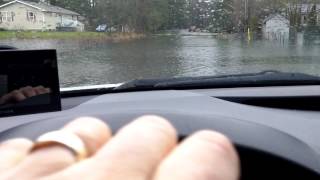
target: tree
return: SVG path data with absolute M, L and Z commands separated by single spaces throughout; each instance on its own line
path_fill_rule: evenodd
M 213 16 L 213 12 L 215 8 L 215 1 L 188 0 L 187 2 L 186 11 L 186 19 L 187 23 L 185 23 L 189 26 L 195 26 L 199 28 L 206 28 L 212 24 Z
M 169 4 L 168 0 L 149 0 L 149 1 L 146 13 L 146 21 L 145 30 L 153 32 L 165 27 L 165 26 L 168 21 L 169 15 L 168 17 L 169 11 Z
M 320 28 L 316 25 L 318 24 L 317 21 L 317 6 L 318 5 L 314 4 L 311 6 L 310 13 L 309 11 L 308 16 L 307 27 L 306 27 L 304 36 L 306 40 L 312 41 L 313 35 L 315 34 L 319 34 L 320 32 Z
M 186 14 L 187 9 L 187 5 L 186 0 L 169 0 L 168 3 L 168 10 L 169 14 L 168 17 L 168 21 L 167 28 L 170 29 L 175 29 L 186 28 L 187 26 L 187 12 Z
M 213 7 L 215 7 L 211 10 L 212 24 L 210 24 L 214 27 L 219 27 L 217 28 L 223 31 L 227 31 L 230 32 L 234 30 L 235 25 L 234 24 L 233 18 L 234 8 L 234 1 L 232 0 L 226 0 L 222 1 L 218 1 L 214 3 Z
M 219 31 L 242 31 L 248 28 L 254 31 L 259 30 L 262 20 L 272 14 L 277 13 L 282 14 L 289 18 L 291 27 L 299 27 L 301 24 L 301 3 L 309 3 L 318 1 L 320 0 L 40 0 L 42 1 L 48 1 L 53 5 L 59 6 L 77 12 L 86 18 L 87 26 L 93 29 L 100 24 L 106 24 L 115 28 L 119 31 L 150 32 L 166 29 L 179 29 L 194 26 L 204 29 L 219 29 Z M 316 24 L 315 20 L 316 9 L 313 8 L 308 19 L 310 20 L 309 24 Z M 38 2 L 39 0 L 28 0 Z M 6 1 L 0 0 L 0 3 Z
M 316 26 L 317 24 L 317 5 L 315 4 L 313 5 L 312 6 L 310 13 L 309 11 L 308 18 L 308 26 Z
M 90 0 L 51 0 L 50 3 L 50 4 L 61 7 L 74 11 L 82 15 L 83 16 L 87 17 L 91 15 L 92 7 L 93 9 L 93 3 L 96 1 Z
M 97 20 L 102 23 L 106 23 L 110 26 L 116 27 L 120 31 L 149 32 L 159 30 L 160 28 L 164 28 L 168 21 L 168 0 L 98 0 L 95 8 L 96 16 Z
M 301 16 L 302 12 L 301 11 L 301 2 L 298 1 L 300 0 L 295 0 L 291 2 L 290 2 L 287 8 L 287 16 L 289 17 L 290 25 L 291 27 L 296 29 L 300 27 L 301 25 Z

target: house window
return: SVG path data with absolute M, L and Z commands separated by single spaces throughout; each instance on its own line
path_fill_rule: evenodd
M 5 22 L 9 20 L 8 13 L 9 12 L 3 11 L 5 12 L 0 12 L 1 22 Z
M 13 22 L 14 21 L 15 13 L 13 12 L 11 12 L 11 21 Z
M 33 22 L 37 21 L 36 20 L 36 16 L 34 12 L 27 12 L 27 20 Z

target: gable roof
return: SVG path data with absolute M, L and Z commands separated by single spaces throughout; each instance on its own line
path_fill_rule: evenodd
M 63 14 L 74 15 L 80 16 L 80 14 L 73 11 L 69 10 L 56 6 L 51 5 L 44 3 L 40 3 L 25 1 L 19 0 L 16 0 L 9 2 L 0 6 L 0 10 L 2 8 L 10 5 L 16 3 L 24 4 L 25 5 L 39 10 L 45 12 L 50 12 Z
M 268 21 L 272 19 L 278 19 L 284 22 L 285 23 L 289 24 L 289 20 L 284 16 L 280 14 L 273 14 L 269 16 L 265 19 L 263 21 L 264 24 Z

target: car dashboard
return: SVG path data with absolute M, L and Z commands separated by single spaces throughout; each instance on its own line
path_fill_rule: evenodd
M 62 111 L 1 118 L 0 135 L 0 141 L 16 137 L 25 137 L 33 139 L 45 132 L 57 129 L 73 119 L 82 116 L 92 116 L 100 118 L 107 122 L 115 132 L 124 125 L 141 115 L 152 114 L 163 116 L 169 120 L 177 129 L 181 140 L 196 131 L 202 129 L 209 129 L 218 131 L 227 135 L 235 144 L 241 159 L 242 173 L 242 179 L 265 179 L 285 177 L 290 178 L 319 179 L 320 171 L 320 107 L 318 99 L 320 95 L 320 86 L 279 86 L 275 87 L 254 87 L 232 88 L 204 89 L 169 90 L 111 93 L 99 95 L 93 95 L 74 97 L 62 97 Z

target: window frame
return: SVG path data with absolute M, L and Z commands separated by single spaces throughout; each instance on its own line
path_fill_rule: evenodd
M 0 11 L 1 16 L 0 14 L 1 18 L 1 22 L 9 22 L 9 18 L 8 13 L 10 12 L 6 11 Z M 5 17 L 4 15 L 5 13 Z
M 36 14 L 32 11 L 27 11 L 27 20 L 32 22 L 36 22 Z M 32 13 L 32 16 L 30 16 L 30 13 Z
M 12 12 L 10 13 L 11 17 L 11 22 L 14 22 L 15 12 Z

